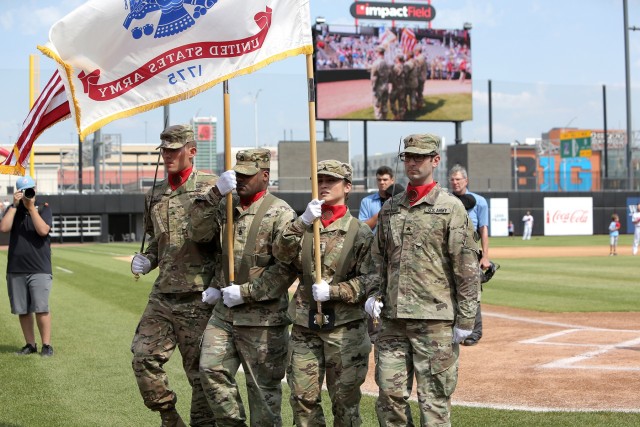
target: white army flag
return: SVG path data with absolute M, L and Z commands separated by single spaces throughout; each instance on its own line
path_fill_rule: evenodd
M 176 0 L 160 2 L 151 0 L 90 0 L 53 25 L 46 45 L 38 48 L 58 63 L 79 133 L 82 138 L 112 121 L 191 97 L 223 81 L 242 74 L 248 74 L 273 62 L 290 56 L 313 53 L 308 0 Z

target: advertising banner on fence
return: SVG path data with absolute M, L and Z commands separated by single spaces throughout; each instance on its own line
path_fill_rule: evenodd
M 575 235 L 593 235 L 593 199 L 590 197 L 544 197 L 544 236 Z
M 508 211 L 509 207 L 508 198 L 490 198 L 490 222 L 489 231 L 491 237 L 497 236 L 500 237 L 508 236 Z

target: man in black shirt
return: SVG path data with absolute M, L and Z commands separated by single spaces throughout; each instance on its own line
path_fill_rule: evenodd
M 50 344 L 51 326 L 51 318 L 49 310 L 49 296 L 52 284 L 51 254 L 49 233 L 52 222 L 52 213 L 47 203 L 39 207 L 35 201 L 35 181 L 29 176 L 23 176 L 16 181 L 16 191 L 13 197 L 13 204 L 7 208 L 0 223 L 0 232 L 10 232 L 7 268 L 7 284 L 12 313 L 18 314 L 26 345 L 16 354 L 23 355 L 37 353 L 34 330 L 34 314 L 42 341 L 41 356 L 53 356 L 53 349 Z

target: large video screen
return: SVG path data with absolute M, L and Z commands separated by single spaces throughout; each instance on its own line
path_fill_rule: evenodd
M 405 27 L 395 28 L 389 26 L 373 27 L 337 26 L 324 24 L 316 26 L 315 41 L 316 113 L 318 119 L 331 120 L 429 121 L 464 121 L 472 119 L 472 88 L 471 45 L 469 31 Z

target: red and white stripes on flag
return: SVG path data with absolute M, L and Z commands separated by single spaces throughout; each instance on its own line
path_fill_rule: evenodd
M 24 175 L 29 159 L 33 144 L 40 134 L 45 130 L 56 123 L 70 117 L 70 108 L 62 79 L 58 71 L 55 71 L 53 75 L 37 99 L 23 123 L 22 129 L 17 141 L 11 152 L 0 166 L 0 173 L 5 174 Z
M 415 34 L 413 30 L 409 28 L 404 28 L 401 37 L 400 42 L 402 47 L 405 54 L 412 51 L 417 41 Z

